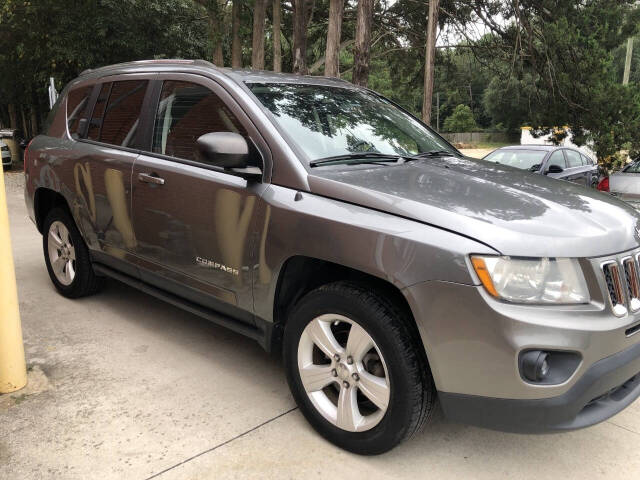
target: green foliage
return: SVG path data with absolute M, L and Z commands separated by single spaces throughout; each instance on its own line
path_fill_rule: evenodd
M 0 8 L 0 113 L 10 103 L 34 106 L 44 116 L 48 108 L 46 87 L 50 76 L 54 77 L 58 90 L 85 69 L 126 61 L 164 57 L 205 58 L 210 57 L 207 31 L 208 25 L 200 7 L 196 6 L 192 0 L 87 0 L 83 1 L 51 0 L 28 1 L 22 0 L 4 0 Z
M 550 2 L 543 0 L 534 0 L 526 2 L 491 2 L 503 18 L 518 18 L 503 28 L 496 28 L 490 42 L 491 49 L 479 54 L 499 74 L 494 77 L 482 101 L 496 123 L 500 122 L 512 129 L 520 122 L 525 122 L 534 127 L 545 127 L 546 132 L 551 132 L 553 127 L 567 125 L 571 127 L 576 144 L 591 142 L 599 158 L 611 155 L 628 142 L 634 151 L 640 149 L 640 138 L 637 134 L 640 124 L 640 91 L 637 84 L 621 86 L 621 74 L 617 73 L 614 52 L 638 29 L 639 11 L 632 0 L 611 1 L 603 0 Z
M 471 108 L 466 105 L 461 104 L 456 106 L 451 116 L 447 117 L 444 123 L 444 130 L 448 132 L 470 132 L 476 130 L 477 126 Z

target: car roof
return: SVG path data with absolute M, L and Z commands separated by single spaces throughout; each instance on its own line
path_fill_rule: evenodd
M 111 75 L 131 73 L 183 72 L 200 73 L 213 70 L 239 83 L 287 83 L 321 85 L 357 89 L 358 87 L 344 80 L 321 76 L 301 75 L 244 69 L 234 69 L 216 66 L 208 61 L 202 60 L 168 59 L 156 59 L 121 63 L 83 71 L 78 79 L 93 79 Z
M 570 148 L 568 147 L 559 146 L 551 145 L 539 145 L 520 145 L 506 146 L 498 148 L 497 150 L 530 150 L 551 151 L 556 149 L 565 148 Z

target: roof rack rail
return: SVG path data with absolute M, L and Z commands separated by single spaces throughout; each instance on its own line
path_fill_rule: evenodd
M 115 69 L 119 67 L 123 67 L 139 65 L 168 64 L 188 64 L 197 65 L 216 68 L 216 65 L 206 60 L 200 59 L 150 59 L 148 60 L 141 60 L 108 65 L 93 69 L 91 68 L 83 70 L 79 75 L 82 76 L 97 71 L 111 69 Z

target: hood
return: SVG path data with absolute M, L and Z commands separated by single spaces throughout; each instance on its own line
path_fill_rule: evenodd
M 334 166 L 314 168 L 309 177 L 310 192 L 408 218 L 461 234 L 486 244 L 504 255 L 546 257 L 595 257 L 624 251 L 637 247 L 640 242 L 635 229 L 640 226 L 640 215 L 626 204 L 606 194 L 571 183 L 481 160 L 452 157 L 438 157 L 388 166 L 370 165 L 355 167 Z

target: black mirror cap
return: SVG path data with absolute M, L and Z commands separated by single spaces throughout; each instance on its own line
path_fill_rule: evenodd
M 200 136 L 196 141 L 199 154 L 210 164 L 227 169 L 244 169 L 248 167 L 250 157 L 249 150 L 249 146 L 246 139 L 238 133 L 230 132 L 212 132 Z
M 557 165 L 553 164 L 554 165 L 550 165 L 547 170 L 547 173 L 551 173 L 555 174 L 557 173 L 561 173 L 565 170 L 563 168 Z

